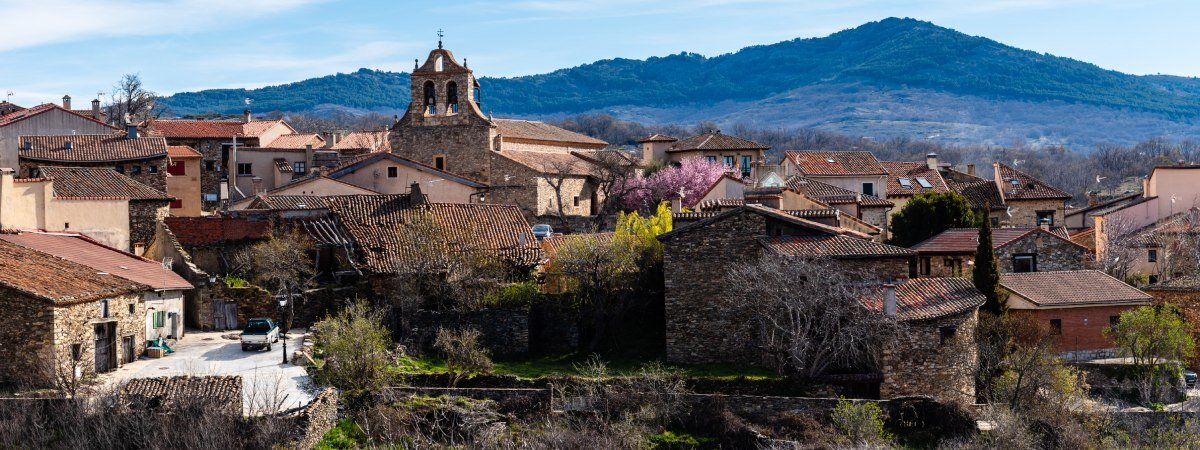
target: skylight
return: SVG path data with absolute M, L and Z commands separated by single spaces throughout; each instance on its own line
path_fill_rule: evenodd
M 836 162 L 832 159 L 826 159 L 827 163 L 833 163 Z
M 932 186 L 928 181 L 928 180 L 923 177 L 917 177 L 916 179 L 919 184 L 920 184 L 922 188 L 932 188 Z
M 903 187 L 907 188 L 911 188 L 912 186 L 911 182 L 909 178 L 899 178 L 899 182 Z

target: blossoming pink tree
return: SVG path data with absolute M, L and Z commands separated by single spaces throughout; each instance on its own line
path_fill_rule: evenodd
M 730 170 L 719 162 L 706 160 L 699 157 L 682 159 L 678 166 L 671 165 L 660 170 L 647 177 L 638 177 L 627 180 L 633 193 L 626 198 L 626 207 L 630 209 L 651 210 L 656 205 L 663 201 L 682 197 L 684 207 L 694 206 L 709 187 Z M 739 177 L 734 171 L 731 176 Z

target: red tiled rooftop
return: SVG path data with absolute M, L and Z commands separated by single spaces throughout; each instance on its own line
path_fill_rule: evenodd
M 871 152 L 863 151 L 785 151 L 785 159 L 793 163 L 800 171 L 802 175 L 813 176 L 868 175 L 887 175 L 886 171 L 882 165 Z
M 131 139 L 118 135 L 42 135 L 38 136 L 20 136 L 19 141 L 20 148 L 18 152 L 20 159 L 54 162 L 116 162 L 149 159 L 167 156 L 167 150 L 165 139 L 158 137 L 139 137 Z M 71 148 L 66 148 L 69 142 Z
M 169 145 L 167 152 L 169 158 L 198 158 L 203 157 L 201 153 L 190 146 L 182 145 Z
M 995 175 L 999 181 L 998 186 L 1006 199 L 1015 199 L 1019 200 L 1030 199 L 1069 199 L 1073 196 L 1042 181 L 1004 164 L 997 162 L 994 165 Z
M 1097 270 L 1077 270 L 1075 271 L 1063 271 L 1012 273 L 1001 274 L 1000 283 L 1002 288 L 1031 301 L 1037 306 L 1051 307 L 1062 306 L 1075 306 L 1099 304 L 1148 304 L 1153 300 L 1151 296 L 1119 280 Z
M 113 199 L 144 200 L 172 200 L 169 195 L 137 181 L 112 169 L 96 167 L 61 167 L 43 166 L 39 168 L 43 176 L 53 179 L 53 191 L 55 198 L 74 199 L 106 198 Z
M 99 273 L 96 269 L 0 239 L 0 285 L 34 297 L 50 301 L 56 304 L 71 304 L 97 300 L 122 295 L 147 291 L 150 287 L 120 277 Z
M 331 148 L 335 150 L 366 149 L 373 152 L 378 151 L 390 151 L 389 131 L 356 131 L 346 135 L 336 142 Z
M 82 235 L 66 233 L 24 232 L 0 234 L 0 240 L 48 254 L 112 275 L 159 290 L 192 289 L 192 285 L 174 272 L 164 267 L 161 263 L 142 258 L 104 245 Z
M 862 258 L 903 258 L 917 255 L 912 250 L 859 238 L 840 235 L 819 235 L 812 236 L 761 237 L 757 240 L 766 248 L 777 254 L 794 257 L 851 259 Z
M 888 161 L 881 161 L 882 165 L 888 173 L 887 184 L 887 196 L 910 196 L 923 193 L 944 193 L 950 191 L 938 170 L 928 168 L 928 163 L 922 162 Z M 929 185 L 928 189 L 922 184 L 920 180 L 925 180 Z
M 911 249 L 923 254 L 958 254 L 975 253 L 978 245 L 978 228 L 951 228 L 911 247 Z M 1076 246 L 1080 245 L 1070 241 L 1062 232 L 1044 231 L 1036 227 L 1024 227 L 1020 228 L 992 228 L 992 240 L 994 249 L 998 249 L 1016 240 L 1032 233 L 1043 233 L 1048 236 L 1068 242 Z
M 734 136 L 723 134 L 718 131 L 714 131 L 687 138 L 679 141 L 672 145 L 667 151 L 670 152 L 678 152 L 712 150 L 765 150 L 769 148 L 756 142 Z
M 505 139 L 512 139 L 568 143 L 581 144 L 591 147 L 603 147 L 609 145 L 605 141 L 542 122 L 535 121 L 508 119 L 493 119 L 497 127 L 497 132 Z
M 201 138 L 216 139 L 238 137 L 257 137 L 273 127 L 280 124 L 287 125 L 282 120 L 253 120 L 249 122 L 244 122 L 240 120 L 206 120 L 184 119 L 158 119 L 148 122 L 146 126 L 148 134 L 168 138 Z
M 897 319 L 903 321 L 929 320 L 970 311 L 983 305 L 986 299 L 973 285 L 969 279 L 958 277 L 948 277 L 944 278 L 927 278 L 909 279 L 896 284 L 897 310 Z M 871 296 L 861 301 L 867 308 L 882 313 L 883 309 L 883 289 L 881 285 Z
M 674 142 L 679 140 L 673 137 L 660 134 L 653 134 L 644 138 L 635 141 L 638 143 L 657 142 Z

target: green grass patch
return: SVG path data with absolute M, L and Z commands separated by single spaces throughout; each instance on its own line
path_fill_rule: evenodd
M 343 419 L 327 432 L 315 446 L 315 450 L 332 450 L 355 449 L 364 447 L 367 442 L 367 437 L 360 427 L 353 421 L 349 419 Z
M 687 450 L 716 449 L 720 448 L 718 439 L 694 435 L 686 433 L 676 433 L 668 430 L 648 437 L 649 444 L 648 448 L 654 450 Z
M 572 353 L 568 354 L 518 358 L 503 358 L 494 361 L 493 373 L 498 374 L 514 375 L 526 379 L 534 379 L 543 377 L 580 375 L 579 367 L 590 358 L 590 354 Z M 777 372 L 758 367 L 729 364 L 681 365 L 663 364 L 666 368 L 680 371 L 686 377 L 726 379 L 745 378 L 755 380 L 778 379 Z M 420 358 L 406 358 L 398 365 L 391 367 L 396 374 L 419 374 L 444 373 L 449 370 L 439 358 L 422 357 Z M 624 376 L 637 374 L 645 365 L 662 361 L 655 359 L 617 356 L 613 357 L 601 356 L 612 376 Z

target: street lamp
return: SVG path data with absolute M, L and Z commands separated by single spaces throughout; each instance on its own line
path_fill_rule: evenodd
M 282 364 L 288 364 L 287 349 L 287 340 L 281 328 L 280 335 L 280 339 L 282 342 L 282 347 L 283 353 L 282 360 Z M 276 297 L 280 306 L 281 315 L 281 319 L 283 319 L 282 315 L 285 313 L 283 308 L 287 305 L 289 295 L 281 295 Z

